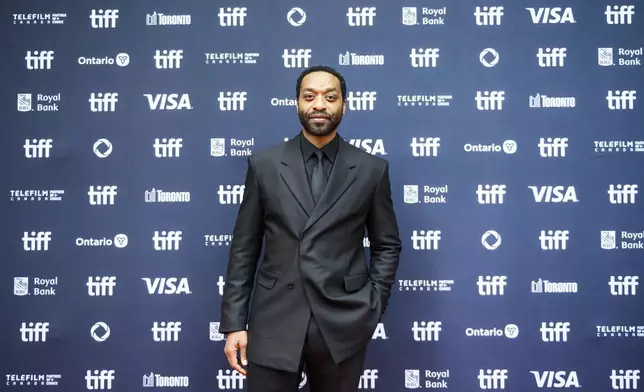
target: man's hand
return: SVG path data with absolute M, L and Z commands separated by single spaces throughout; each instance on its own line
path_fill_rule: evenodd
M 240 353 L 241 364 L 246 367 L 248 363 L 246 354 L 247 344 L 247 332 L 245 331 L 228 332 L 225 347 L 225 353 L 229 363 L 233 369 L 246 376 L 246 370 L 239 364 L 237 356 L 238 350 Z

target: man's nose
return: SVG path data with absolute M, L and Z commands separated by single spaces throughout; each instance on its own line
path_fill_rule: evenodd
M 322 111 L 326 109 L 326 102 L 323 97 L 318 97 L 320 96 L 316 97 L 311 108 L 317 111 Z

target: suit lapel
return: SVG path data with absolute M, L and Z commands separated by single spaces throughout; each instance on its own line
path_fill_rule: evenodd
M 292 194 L 309 218 L 313 211 L 314 203 L 309 186 L 305 168 L 299 144 L 299 137 L 295 137 L 286 143 L 281 162 L 280 173 L 283 180 Z
M 326 186 L 318 202 L 313 209 L 310 215 L 307 223 L 303 231 L 304 232 L 316 223 L 320 218 L 326 214 L 329 210 L 348 188 L 356 179 L 355 162 L 351 153 L 352 146 L 339 137 L 338 153 Z M 307 180 L 303 164 L 302 167 L 304 185 L 307 184 Z M 312 195 L 310 198 L 311 205 L 313 205 Z M 310 196 L 310 191 L 308 190 Z

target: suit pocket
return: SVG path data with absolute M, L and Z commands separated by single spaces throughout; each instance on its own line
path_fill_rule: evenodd
M 344 282 L 345 290 L 350 293 L 355 292 L 359 290 L 364 286 L 368 279 L 368 270 L 363 272 L 344 276 Z
M 261 267 L 259 267 L 257 279 L 257 283 L 263 287 L 269 290 L 273 288 L 276 282 L 277 278 L 277 274 L 267 271 Z

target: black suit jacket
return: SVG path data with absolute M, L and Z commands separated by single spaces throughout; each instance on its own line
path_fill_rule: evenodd
M 255 154 L 248 159 L 244 194 L 234 229 L 221 308 L 220 332 L 224 333 L 248 329 L 248 360 L 264 366 L 295 372 L 299 364 L 309 318 L 313 314 L 334 359 L 337 364 L 367 346 L 387 306 L 402 250 L 390 189 L 388 162 L 358 149 L 340 138 L 337 155 L 323 195 L 316 206 L 313 202 L 297 136 L 289 141 Z M 365 228 L 370 241 L 371 261 L 367 266 L 363 244 Z M 264 239 L 263 261 L 258 265 Z

